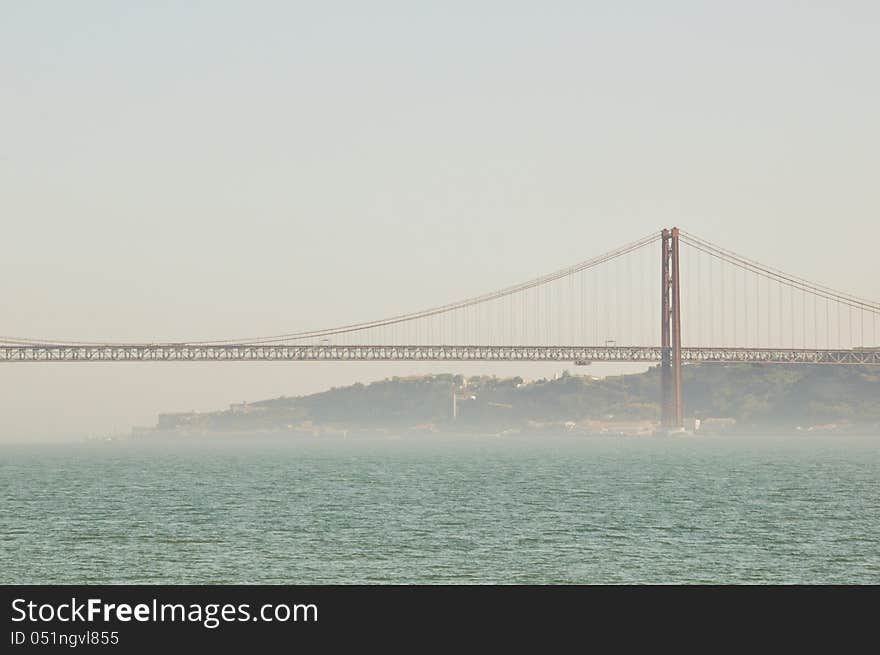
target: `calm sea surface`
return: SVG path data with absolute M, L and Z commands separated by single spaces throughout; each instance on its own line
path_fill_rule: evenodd
M 7 583 L 698 583 L 880 583 L 880 436 L 876 437 L 720 438 L 410 438 L 144 444 L 124 441 L 54 445 L 0 445 L 0 582 Z

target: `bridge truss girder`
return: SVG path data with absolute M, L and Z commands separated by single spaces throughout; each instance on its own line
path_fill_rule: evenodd
M 563 362 L 568 363 L 613 362 L 655 363 L 662 360 L 663 347 L 657 346 L 497 346 L 473 345 L 289 345 L 283 344 L 261 345 L 235 344 L 209 345 L 188 344 L 94 345 L 71 346 L 48 345 L 0 345 L 0 363 L 101 362 L 187 362 L 280 361 L 422 361 L 430 362 L 461 361 Z M 834 364 L 839 365 L 880 365 L 880 349 L 852 349 L 848 350 L 698 347 L 681 347 L 682 363 Z

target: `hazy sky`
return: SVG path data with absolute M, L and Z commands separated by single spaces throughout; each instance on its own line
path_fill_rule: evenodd
M 874 2 L 469 2 L 19 2 L 0 5 L 0 241 L 0 334 L 55 339 L 176 340 L 257 336 L 377 317 L 469 296 L 548 272 L 673 224 L 774 266 L 867 297 L 880 298 L 876 253 L 880 227 L 880 3 Z M 557 367 L 265 363 L 261 364 L 0 365 L 0 438 L 59 436 L 153 424 L 159 411 L 220 409 L 230 402 L 302 393 L 360 380 L 435 370 L 496 371 L 533 378 Z

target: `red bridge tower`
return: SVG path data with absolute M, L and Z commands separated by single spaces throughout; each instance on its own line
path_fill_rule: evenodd
M 663 229 L 661 233 L 662 260 L 661 271 L 662 282 L 661 319 L 661 400 L 662 426 L 673 429 L 683 427 L 682 385 L 681 378 L 681 307 L 679 269 L 679 229 L 675 227 L 669 229 Z

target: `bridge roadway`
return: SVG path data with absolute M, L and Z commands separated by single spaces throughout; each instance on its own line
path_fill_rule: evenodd
M 309 345 L 273 344 L 267 345 L 162 343 L 153 344 L 58 345 L 54 344 L 0 345 L 0 363 L 76 362 L 164 362 L 295 361 L 547 361 L 583 364 L 594 362 L 657 362 L 661 360 L 661 348 L 657 346 L 504 346 L 458 345 Z M 864 364 L 880 365 L 880 349 L 823 349 L 683 347 L 682 362 L 747 363 L 764 363 L 785 364 L 800 363 L 845 365 Z

